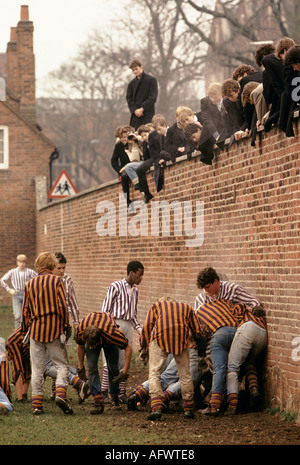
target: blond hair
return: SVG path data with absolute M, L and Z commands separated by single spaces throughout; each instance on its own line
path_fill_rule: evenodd
M 222 86 L 219 82 L 215 82 L 210 84 L 207 90 L 207 96 L 210 97 L 222 97 Z
M 190 116 L 194 116 L 194 112 L 188 107 L 181 107 L 181 109 L 178 114 L 178 125 L 180 128 L 184 128 L 185 126 L 185 122 L 186 118 Z
M 39 273 L 45 270 L 53 271 L 52 270 L 58 265 L 58 261 L 55 256 L 55 255 L 49 252 L 43 252 L 38 255 L 38 256 L 35 261 L 35 266 L 38 272 Z
M 16 259 L 18 263 L 18 261 L 23 261 L 27 262 L 27 256 L 24 254 L 19 254 Z

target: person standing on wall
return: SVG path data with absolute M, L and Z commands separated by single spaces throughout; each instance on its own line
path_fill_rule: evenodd
M 137 130 L 140 125 L 150 123 L 155 113 L 155 105 L 158 95 L 158 87 L 156 78 L 147 74 L 144 72 L 142 63 L 138 59 L 134 59 L 130 62 L 129 67 L 134 73 L 135 77 L 129 84 L 127 88 L 126 99 L 131 115 L 129 124 Z

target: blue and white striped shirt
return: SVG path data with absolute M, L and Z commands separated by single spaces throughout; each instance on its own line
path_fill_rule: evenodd
M 226 281 L 220 281 L 220 288 L 218 293 L 215 298 L 211 297 L 207 292 L 203 291 L 196 297 L 194 305 L 194 310 L 197 310 L 201 305 L 209 303 L 215 300 L 219 300 L 224 299 L 237 304 L 239 303 L 244 304 L 248 307 L 252 308 L 260 304 L 259 300 L 250 295 L 248 292 L 239 285 L 235 283 Z
M 117 319 L 130 320 L 133 328 L 137 330 L 141 329 L 141 325 L 139 323 L 137 319 L 137 308 L 138 298 L 139 292 L 136 286 L 130 286 L 124 277 L 124 279 L 112 283 L 108 288 L 106 296 L 103 302 L 102 308 L 102 312 L 106 312 L 112 315 Z
M 11 288 L 8 286 L 7 281 L 11 281 L 12 288 L 16 291 L 24 291 L 25 287 L 25 284 L 31 279 L 38 275 L 37 274 L 36 272 L 28 268 L 25 268 L 24 271 L 20 271 L 18 267 L 15 268 L 10 270 L 1 278 L 1 285 L 9 292 Z

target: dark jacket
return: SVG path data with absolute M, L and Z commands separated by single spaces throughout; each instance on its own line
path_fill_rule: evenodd
M 152 118 L 155 113 L 155 103 L 157 99 L 158 93 L 158 89 L 157 82 L 156 78 L 147 74 L 143 72 L 141 79 L 135 78 L 129 83 L 127 90 L 126 97 L 127 102 L 131 115 L 130 121 L 130 125 L 137 129 L 140 125 L 145 124 L 151 122 Z M 144 109 L 144 113 L 142 117 L 135 116 L 134 111 L 142 106 Z
M 117 143 L 116 142 L 111 160 L 111 164 L 114 170 L 119 174 L 120 169 L 130 162 L 129 158 L 125 150 L 125 146 L 121 141 Z
M 208 128 L 212 135 L 216 138 L 222 134 L 226 137 L 223 138 L 225 139 L 231 135 L 229 130 L 227 126 L 227 117 L 223 104 L 221 110 L 214 104 L 208 96 L 203 98 L 202 98 L 200 102 L 201 106 L 201 113 L 203 120 L 203 124 Z

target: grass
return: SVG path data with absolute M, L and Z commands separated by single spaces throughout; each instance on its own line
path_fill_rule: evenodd
M 31 386 L 28 393 L 29 400 L 24 405 L 14 402 L 17 396 L 14 385 L 11 386 L 14 411 L 0 417 L 0 445 L 119 445 L 140 444 L 145 440 L 147 444 L 161 444 L 161 439 L 159 431 L 148 432 L 146 438 L 139 434 L 139 442 L 136 441 L 134 426 L 129 420 L 124 406 L 122 412 L 115 412 L 106 407 L 103 415 L 89 415 L 93 402 L 91 397 L 79 406 L 77 392 L 69 385 L 68 392 L 75 415 L 64 415 L 50 398 L 51 386 L 51 380 L 47 377 L 45 384 L 44 414 L 40 416 L 33 416 L 31 409 Z M 0 307 L 0 336 L 6 340 L 14 330 L 14 321 L 11 307 Z M 72 366 L 77 367 L 76 344 L 72 337 L 68 349 L 69 361 Z M 134 359 L 131 367 L 134 367 Z

